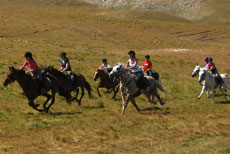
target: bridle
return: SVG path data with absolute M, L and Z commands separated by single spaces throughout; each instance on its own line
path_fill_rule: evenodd
M 16 79 L 17 81 L 18 75 L 18 71 L 16 71 L 16 75 L 13 75 L 13 79 L 7 76 L 6 79 L 7 81 L 8 79 L 9 83 L 13 83 Z

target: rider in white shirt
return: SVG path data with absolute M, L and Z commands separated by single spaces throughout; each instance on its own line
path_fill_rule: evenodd
M 142 70 L 138 63 L 138 59 L 136 59 L 135 54 L 135 52 L 131 50 L 131 51 L 128 52 L 128 53 L 130 57 L 128 61 L 127 60 L 126 69 L 127 69 L 135 76 L 137 80 L 141 78 L 140 77 L 144 74 L 142 74 Z
M 102 59 L 102 65 L 98 68 L 100 69 L 104 69 L 106 73 L 107 72 L 111 72 L 112 70 L 112 68 L 107 61 L 107 59 Z

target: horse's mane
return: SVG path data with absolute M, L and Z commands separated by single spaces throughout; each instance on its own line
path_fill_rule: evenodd
M 56 76 L 58 76 L 66 78 L 68 77 L 63 73 L 56 69 L 52 67 L 53 71 L 53 74 Z M 52 74 L 52 73 L 51 72 L 51 74 Z

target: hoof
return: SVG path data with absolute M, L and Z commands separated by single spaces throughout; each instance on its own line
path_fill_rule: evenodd
M 199 96 L 197 99 L 198 100 L 200 100 Z
M 163 105 L 166 103 L 164 102 L 159 103 L 162 105 Z
M 36 108 L 40 106 L 40 104 L 34 104 L 35 109 Z

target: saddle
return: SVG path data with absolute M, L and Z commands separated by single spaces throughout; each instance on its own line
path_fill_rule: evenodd
M 152 76 L 155 80 L 159 80 L 160 76 L 157 72 L 152 72 L 151 70 L 152 75 L 151 78 Z M 148 73 L 147 74 L 148 76 Z
M 215 77 L 215 81 L 217 84 L 221 84 L 224 83 L 222 78 L 219 74 L 217 77 L 215 75 L 214 79 Z
M 76 75 L 78 74 L 76 74 L 71 71 L 66 71 L 68 72 L 64 72 L 64 73 L 67 77 L 69 79 L 72 81 L 73 85 L 75 85 L 77 81 L 78 76 Z
M 42 73 L 42 82 L 39 81 L 36 75 L 35 76 L 33 72 L 30 72 L 29 74 L 37 85 L 39 92 L 42 88 L 49 89 L 50 89 L 52 85 L 50 84 L 52 84 L 50 79 L 43 70 L 41 73 Z
M 157 72 L 153 72 L 155 73 L 152 73 L 152 77 L 156 80 L 159 80 L 160 76 Z

